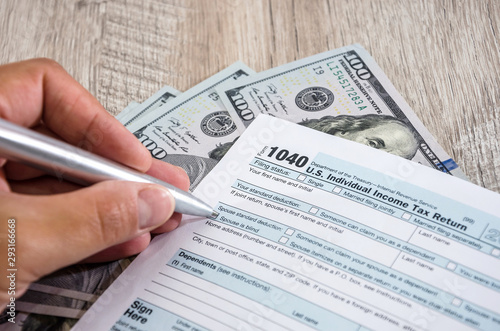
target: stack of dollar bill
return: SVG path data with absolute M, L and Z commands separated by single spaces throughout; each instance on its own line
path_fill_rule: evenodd
M 143 103 L 132 101 L 116 118 L 133 133 L 151 153 L 154 158 L 177 165 L 185 169 L 191 181 L 191 189 L 195 188 L 202 179 L 222 157 L 248 125 L 261 113 L 281 118 L 390 152 L 455 176 L 465 178 L 464 174 L 425 128 L 370 55 L 360 45 L 352 45 L 316 55 L 256 74 L 240 61 L 232 65 L 183 93 L 167 85 Z M 70 327 L 121 272 L 130 262 L 130 258 L 106 264 L 74 266 L 51 275 L 32 285 L 26 295 L 19 299 L 16 306 L 23 313 L 21 322 L 16 328 L 34 331 L 43 325 L 49 329 L 64 330 Z

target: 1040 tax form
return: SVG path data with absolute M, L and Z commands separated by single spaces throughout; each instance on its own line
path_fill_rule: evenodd
M 185 218 L 177 230 L 157 238 L 108 289 L 75 326 L 75 330 L 84 330 L 92 326 L 113 330 L 333 330 L 498 330 L 500 326 L 500 210 L 500 195 L 454 177 L 375 149 L 268 116 L 260 115 L 247 129 L 227 154 L 200 184 L 194 194 L 212 205 L 219 215 L 214 219 Z

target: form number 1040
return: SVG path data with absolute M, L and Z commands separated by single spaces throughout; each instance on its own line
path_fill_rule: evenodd
M 299 168 L 303 167 L 308 163 L 309 159 L 307 156 L 300 155 L 296 153 L 292 153 L 290 152 L 286 149 L 281 149 L 278 147 L 270 147 L 270 151 L 267 156 L 272 158 L 273 157 L 279 161 L 287 161 L 290 165 L 294 165 Z

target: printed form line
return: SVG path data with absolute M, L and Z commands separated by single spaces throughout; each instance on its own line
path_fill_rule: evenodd
M 290 269 L 280 264 L 265 258 L 261 256 L 242 249 L 239 247 L 233 246 L 226 243 L 218 240 L 199 233 L 193 232 L 195 234 L 199 236 L 213 241 L 238 250 L 246 253 L 247 254 L 268 262 L 272 264 L 276 265 L 286 270 L 290 270 Z M 294 270 L 293 273 L 294 273 L 321 285 L 329 289 L 333 292 L 339 293 L 354 300 L 352 296 L 340 290 L 336 289 L 317 280 L 311 278 L 301 273 Z M 377 309 L 397 319 L 399 318 L 395 316 L 388 312 L 384 310 L 377 307 Z M 357 299 L 358 302 L 361 302 L 369 306 L 373 306 L 363 300 Z M 362 325 L 355 321 L 351 320 L 344 316 L 342 317 L 355 323 L 362 326 Z M 312 304 L 316 304 L 307 300 L 303 300 Z M 293 295 L 293 294 L 281 288 L 284 291 Z M 333 315 L 338 313 L 332 311 Z

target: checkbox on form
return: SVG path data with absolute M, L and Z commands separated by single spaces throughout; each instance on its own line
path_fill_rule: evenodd
M 302 174 L 298 176 L 297 179 L 297 180 L 302 181 L 304 181 L 306 178 L 306 176 Z
M 294 231 L 293 229 L 288 228 L 285 232 L 285 234 L 290 236 L 293 235 Z
M 462 300 L 458 298 L 454 298 L 452 301 L 452 303 L 453 305 L 458 307 L 462 304 Z
M 457 266 L 458 265 L 452 262 L 449 262 L 447 265 L 447 269 L 451 270 L 455 270 Z
M 342 190 L 342 188 L 337 186 L 332 190 L 333 193 L 340 194 Z
M 309 213 L 314 214 L 316 214 L 318 212 L 318 208 L 314 207 L 312 207 L 309 211 Z
M 402 218 L 406 220 L 409 220 L 411 218 L 411 214 L 407 213 L 403 213 Z
M 500 256 L 500 250 L 495 248 L 494 248 L 491 253 L 491 255 L 498 257 Z
M 289 238 L 282 236 L 279 240 L 280 243 L 287 243 L 287 242 Z

